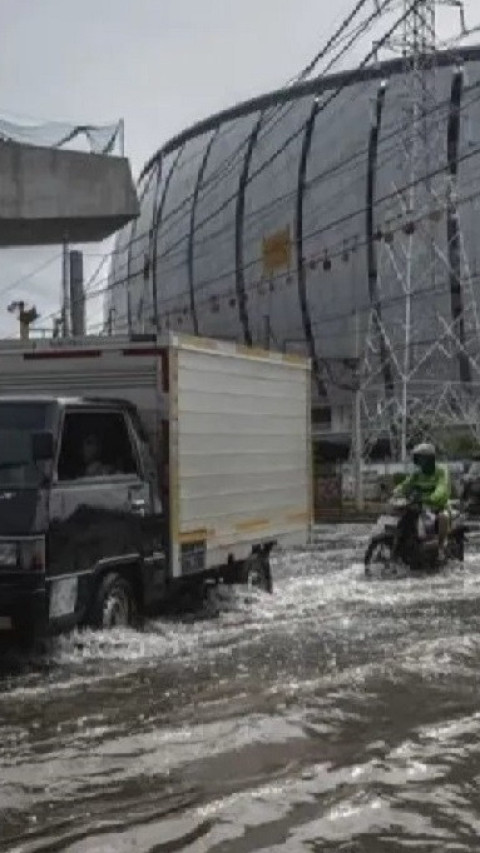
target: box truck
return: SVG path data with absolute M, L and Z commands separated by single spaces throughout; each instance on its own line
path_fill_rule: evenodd
M 200 595 L 206 582 L 253 583 L 271 591 L 271 549 L 306 543 L 312 519 L 310 423 L 310 362 L 302 357 L 258 350 L 227 342 L 170 334 L 165 338 L 111 337 L 0 343 L 0 631 L 36 636 L 86 625 L 102 628 L 136 623 L 143 615 L 156 612 L 173 597 L 186 590 Z

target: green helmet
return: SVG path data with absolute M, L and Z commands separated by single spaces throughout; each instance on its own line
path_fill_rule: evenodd
M 428 476 L 434 473 L 436 464 L 436 453 L 434 445 L 430 443 L 420 443 L 413 450 L 413 463 L 421 472 L 423 474 Z

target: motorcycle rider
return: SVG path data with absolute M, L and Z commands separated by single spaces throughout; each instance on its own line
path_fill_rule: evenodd
M 413 450 L 413 461 L 415 468 L 414 472 L 403 481 L 394 491 L 394 497 L 407 496 L 414 491 L 420 494 L 424 508 L 435 516 L 438 537 L 439 551 L 439 559 L 443 561 L 445 557 L 445 549 L 449 528 L 449 519 L 448 506 L 451 494 L 449 473 L 447 467 L 438 464 L 436 460 L 436 453 L 434 445 L 430 443 L 420 443 Z

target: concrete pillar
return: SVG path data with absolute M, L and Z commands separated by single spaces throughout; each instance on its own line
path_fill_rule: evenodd
M 74 337 L 81 337 L 86 335 L 86 313 L 85 298 L 83 276 L 83 254 L 79 251 L 73 250 L 69 252 L 70 269 L 70 298 L 71 320 L 71 332 Z

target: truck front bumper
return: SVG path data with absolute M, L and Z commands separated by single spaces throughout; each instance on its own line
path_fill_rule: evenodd
M 24 634 L 40 636 L 46 633 L 48 625 L 47 600 L 45 587 L 37 587 L 29 588 L 16 583 L 4 583 L 0 582 L 0 637 L 19 632 Z

